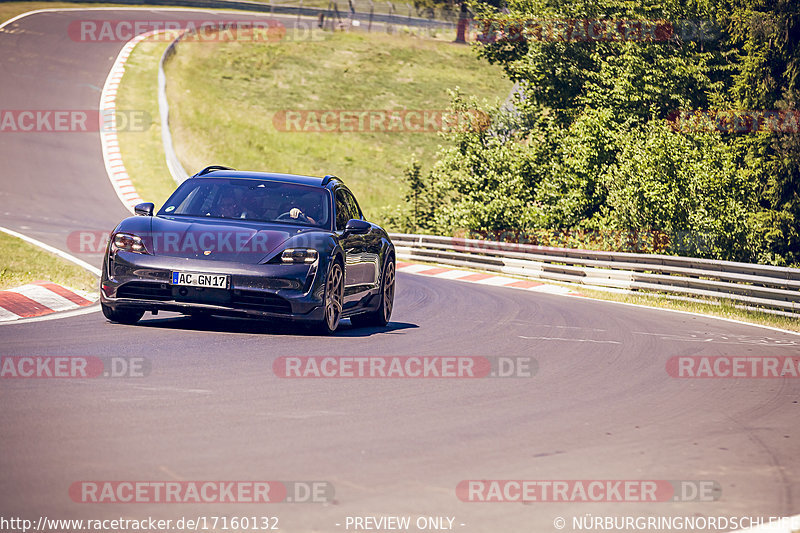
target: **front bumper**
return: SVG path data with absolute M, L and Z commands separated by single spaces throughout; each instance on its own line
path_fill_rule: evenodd
M 191 313 L 199 311 L 236 316 L 289 318 L 299 320 L 322 320 L 324 286 L 318 282 L 319 259 L 315 264 L 245 264 L 233 262 L 146 255 L 120 251 L 106 258 L 101 279 L 101 302 L 110 307 L 136 308 L 150 311 L 159 310 Z M 229 289 L 219 289 L 171 285 L 172 271 L 185 271 L 230 275 Z

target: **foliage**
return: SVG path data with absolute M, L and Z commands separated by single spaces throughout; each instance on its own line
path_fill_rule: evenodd
M 424 191 L 414 190 L 415 202 L 427 194 L 433 231 L 538 235 L 556 230 L 619 231 L 660 235 L 651 245 L 652 250 L 711 258 L 797 265 L 800 261 L 800 134 L 787 122 L 783 131 L 755 127 L 741 133 L 727 128 L 727 123 L 713 119 L 718 110 L 797 111 L 800 70 L 800 18 L 797 6 L 789 0 L 703 0 L 654 4 L 641 0 L 619 1 L 510 0 L 507 14 L 479 4 L 476 8 L 484 19 L 482 44 L 476 47 L 477 55 L 501 67 L 520 88 L 505 106 L 488 108 L 454 94 L 453 111 L 478 110 L 491 114 L 492 126 L 479 130 L 447 132 L 447 140 L 429 174 L 429 183 Z M 711 110 L 711 127 L 691 121 L 675 126 L 687 110 Z M 581 40 L 580 22 L 605 27 L 607 38 Z M 645 27 L 649 20 L 655 31 L 625 34 L 626 28 Z

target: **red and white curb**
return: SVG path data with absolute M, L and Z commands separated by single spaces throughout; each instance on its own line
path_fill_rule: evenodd
M 39 281 L 25 285 L 12 289 L 0 290 L 0 321 L 10 321 L 41 316 L 60 311 L 67 311 L 91 305 L 98 299 L 99 295 L 70 289 L 49 281 Z
M 506 287 L 537 292 L 573 296 L 583 296 L 567 287 L 552 285 L 537 281 L 527 280 L 522 280 L 505 276 L 486 273 L 460 270 L 453 268 L 439 266 L 409 263 L 398 261 L 396 265 L 396 271 L 442 279 L 447 279 L 480 284 L 484 285 Z
M 142 41 L 156 34 L 165 33 L 164 30 L 154 30 L 136 36 L 125 44 L 116 59 L 109 73 L 102 90 L 99 111 L 103 121 L 101 136 L 102 153 L 107 173 L 113 187 L 122 203 L 131 213 L 136 204 L 143 202 L 135 188 L 127 172 L 121 156 L 116 126 L 116 100 L 119 86 L 125 71 L 125 64 L 136 45 Z

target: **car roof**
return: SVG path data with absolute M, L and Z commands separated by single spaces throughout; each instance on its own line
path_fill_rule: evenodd
M 318 177 L 302 175 L 249 171 L 223 170 L 213 170 L 191 177 L 197 179 L 202 179 L 207 177 L 222 178 L 256 179 L 268 181 L 291 183 L 321 187 L 325 187 L 333 178 L 340 184 L 342 183 L 335 176 Z

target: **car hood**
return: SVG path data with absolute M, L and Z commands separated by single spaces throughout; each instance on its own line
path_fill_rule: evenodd
M 231 261 L 249 264 L 258 264 L 269 258 L 275 252 L 280 250 L 286 241 L 298 235 L 321 230 L 315 228 L 297 227 L 297 226 L 215 219 L 207 220 L 200 218 L 156 216 L 151 218 L 151 231 L 143 238 L 148 251 L 154 255 L 220 261 Z

